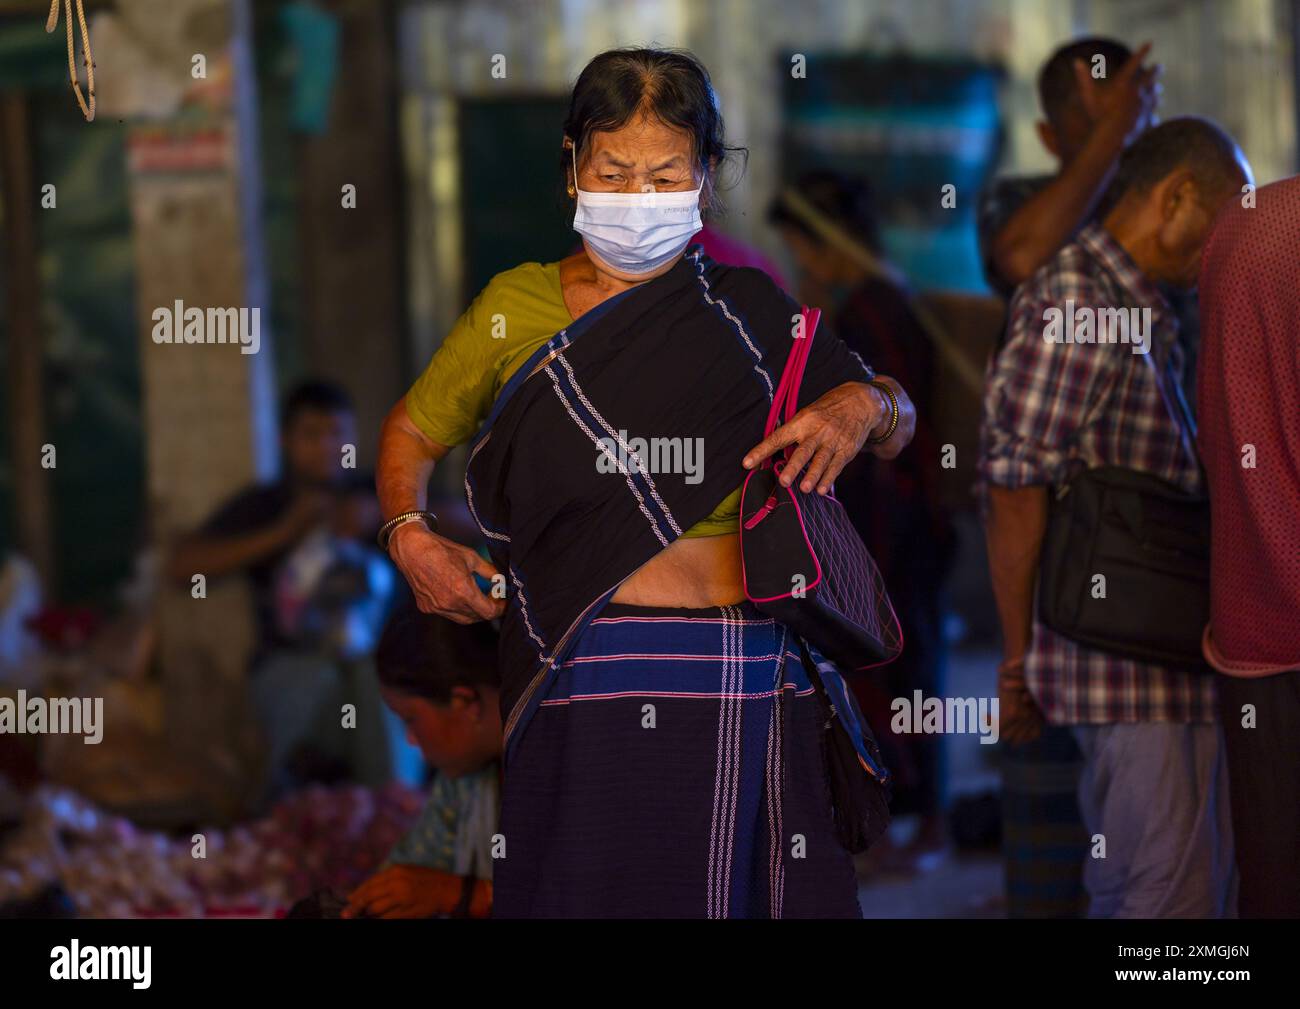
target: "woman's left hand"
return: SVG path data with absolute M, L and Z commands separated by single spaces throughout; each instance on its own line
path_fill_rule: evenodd
M 799 488 L 804 492 L 828 493 L 835 479 L 847 464 L 863 447 L 869 437 L 881 434 L 890 426 L 892 410 L 888 398 L 881 390 L 862 382 L 849 382 L 836 387 L 796 414 L 746 455 L 742 464 L 750 470 L 788 445 L 797 445 L 782 471 L 780 482 L 789 487 L 800 472 L 806 469 Z M 887 384 L 897 398 L 899 414 L 897 427 L 887 440 L 867 447 L 870 452 L 884 459 L 892 459 L 911 441 L 915 428 L 915 409 L 898 383 L 879 375 L 877 381 Z

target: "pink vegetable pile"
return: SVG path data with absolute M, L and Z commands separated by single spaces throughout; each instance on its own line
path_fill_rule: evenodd
M 205 829 L 206 858 L 196 858 L 194 834 L 176 837 L 136 828 L 129 820 L 100 810 L 71 791 L 46 787 L 32 793 L 21 826 L 0 847 L 0 903 L 29 897 L 50 883 L 60 883 L 83 917 L 126 917 L 164 915 L 195 917 L 227 913 L 254 916 L 274 916 L 317 888 L 328 887 L 345 894 L 373 872 L 416 818 L 423 801 L 420 794 L 395 783 L 379 789 L 313 787 L 284 799 L 262 820 L 223 831 Z

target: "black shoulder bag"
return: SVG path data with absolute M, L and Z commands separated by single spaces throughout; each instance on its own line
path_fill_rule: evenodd
M 1191 671 L 1212 672 L 1201 653 L 1202 632 L 1209 618 L 1210 511 L 1206 494 L 1190 494 L 1171 482 L 1144 472 L 1119 467 L 1101 467 L 1077 471 L 1053 495 L 1041 556 L 1037 598 L 1039 619 L 1052 630 L 1077 643 L 1125 657 Z M 1172 404 L 1154 362 L 1148 361 L 1166 406 L 1180 432 L 1186 451 L 1200 464 L 1195 445 L 1195 426 L 1176 382 Z
M 903 647 L 902 632 L 880 572 L 840 501 L 831 494 L 803 493 L 797 483 L 783 488 L 778 479 L 794 448 L 790 446 L 748 473 L 742 486 L 739 533 L 745 595 L 759 610 L 785 624 L 847 672 L 864 670 L 895 661 Z M 765 438 L 796 414 L 799 392 L 821 311 L 803 308 L 804 336 L 794 341 L 771 406 L 764 431 Z

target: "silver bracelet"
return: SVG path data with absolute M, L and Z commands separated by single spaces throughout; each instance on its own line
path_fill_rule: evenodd
M 387 521 L 380 529 L 377 535 L 377 542 L 381 550 L 387 554 L 392 534 L 398 526 L 417 520 L 423 521 L 428 529 L 432 532 L 436 532 L 438 527 L 438 521 L 436 516 L 433 512 L 425 510 L 411 510 L 400 514 Z

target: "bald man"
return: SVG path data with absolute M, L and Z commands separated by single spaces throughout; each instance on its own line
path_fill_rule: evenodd
M 1155 126 L 1132 144 L 1121 159 L 1104 219 L 1089 224 L 1019 288 L 1011 305 L 1006 345 L 990 365 L 984 403 L 980 471 L 987 493 L 986 531 L 993 585 L 1004 636 L 1004 661 L 998 672 L 1002 738 L 1012 743 L 1034 738 L 1045 724 L 1070 726 L 1084 757 L 1078 802 L 1094 849 L 1083 865 L 1091 917 L 1214 917 L 1232 913 L 1234 878 L 1224 759 L 1212 676 L 1124 657 L 1074 642 L 1037 621 L 1033 603 L 1051 489 L 1064 485 L 1075 467 L 1118 466 L 1158 476 L 1191 492 L 1200 488 L 1200 474 L 1186 412 L 1172 408 L 1183 392 L 1177 319 L 1159 286 L 1195 287 L 1201 252 L 1218 208 L 1250 181 L 1250 169 L 1232 139 L 1207 120 L 1186 117 Z M 1127 340 L 1107 342 L 1078 322 L 1085 312 L 1131 319 Z
M 1203 409 L 1199 437 L 1211 501 L 1211 618 L 1203 642 L 1207 660 L 1225 675 L 1219 682 L 1220 708 L 1227 752 L 1240 884 L 1239 911 L 1243 917 L 1300 918 L 1300 179 L 1299 175 L 1261 188 L 1250 198 L 1230 202 L 1220 214 L 1202 260 L 1200 286 L 1204 330 L 1198 381 Z

